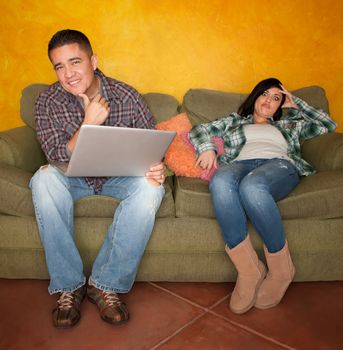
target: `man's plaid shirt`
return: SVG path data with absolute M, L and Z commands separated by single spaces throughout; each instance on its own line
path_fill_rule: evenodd
M 69 155 L 67 151 L 67 143 L 80 127 L 84 119 L 84 110 L 81 104 L 77 98 L 63 89 L 59 82 L 55 82 L 45 91 L 40 94 L 36 101 L 35 118 L 37 137 L 46 156 L 49 163 L 62 162 L 69 162 Z M 147 105 L 142 97 L 135 89 L 124 83 L 107 77 L 98 69 L 94 73 L 100 78 L 101 84 L 101 94 L 110 103 L 110 111 L 108 117 L 102 125 L 139 128 L 153 129 L 155 125 L 152 115 Z M 97 192 L 101 191 L 102 185 L 107 181 L 108 177 L 86 177 L 86 182 Z
M 281 132 L 288 144 L 288 155 L 294 162 L 299 174 L 307 176 L 315 172 L 314 168 L 301 157 L 300 148 L 301 141 L 312 138 L 319 135 L 334 131 L 337 125 L 330 117 L 327 113 L 310 106 L 304 101 L 297 97 L 293 96 L 294 101 L 299 109 L 289 109 L 288 114 L 278 121 L 269 120 L 270 124 L 275 126 Z M 216 136 L 221 137 L 224 142 L 224 153 L 218 156 L 218 163 L 222 165 L 231 163 L 239 154 L 246 141 L 246 138 L 242 127 L 246 124 L 253 124 L 254 120 L 252 114 L 243 119 L 238 113 L 233 113 L 228 116 L 209 123 L 201 124 L 193 127 L 189 134 L 190 139 L 196 150 L 197 156 L 205 151 L 210 150 L 218 151 L 215 146 L 211 141 L 211 137 Z

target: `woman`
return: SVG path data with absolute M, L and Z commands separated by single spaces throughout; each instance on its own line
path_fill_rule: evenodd
M 197 152 L 197 165 L 209 172 L 213 167 L 218 168 L 210 182 L 210 191 L 215 212 L 226 244 L 225 249 L 238 271 L 237 282 L 230 301 L 230 307 L 233 312 L 240 314 L 245 312 L 254 306 L 263 309 L 275 306 L 280 302 L 294 276 L 295 272 L 285 237 L 283 224 L 276 202 L 287 195 L 299 182 L 299 176 L 311 175 L 315 170 L 300 156 L 300 141 L 333 131 L 337 128 L 335 122 L 325 113 L 310 106 L 299 98 L 291 95 L 282 85 L 280 81 L 273 77 L 259 82 L 236 113 L 210 123 L 198 125 L 192 128 L 189 136 Z M 258 258 L 248 235 L 247 219 L 249 219 L 264 242 L 264 248 L 268 269 L 268 275 L 264 265 Z M 217 157 L 216 148 L 211 141 L 212 136 L 220 136 L 224 142 L 224 153 Z M 282 111 L 285 107 L 289 108 L 287 115 L 282 118 Z

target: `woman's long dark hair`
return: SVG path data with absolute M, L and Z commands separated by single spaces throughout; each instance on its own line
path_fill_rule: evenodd
M 281 83 L 278 79 L 274 78 L 269 78 L 259 82 L 252 91 L 246 99 L 241 105 L 238 110 L 238 114 L 242 116 L 242 117 L 246 117 L 254 112 L 255 100 L 267 90 L 274 87 L 281 89 Z M 282 106 L 285 100 L 285 96 L 286 95 L 282 94 L 282 98 L 280 106 L 274 114 L 273 117 L 274 120 L 279 120 L 282 115 Z

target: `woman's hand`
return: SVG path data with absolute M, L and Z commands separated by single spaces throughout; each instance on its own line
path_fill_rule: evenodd
M 292 95 L 289 91 L 285 89 L 285 88 L 282 84 L 281 86 L 281 93 L 283 93 L 286 97 L 284 104 L 283 103 L 282 108 L 293 108 L 298 109 L 298 107 L 293 100 Z
M 198 166 L 205 170 L 207 175 L 213 167 L 216 168 L 218 168 L 216 152 L 212 150 L 208 150 L 200 154 L 200 155 L 197 160 L 195 165 Z

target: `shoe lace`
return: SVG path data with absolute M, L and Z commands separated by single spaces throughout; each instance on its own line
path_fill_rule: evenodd
M 62 292 L 57 302 L 59 306 L 60 309 L 68 309 L 72 307 L 73 305 L 74 293 L 72 292 Z
M 103 294 L 106 304 L 109 306 L 117 305 L 121 303 L 121 302 L 117 294 L 118 293 L 110 292 L 103 292 Z

